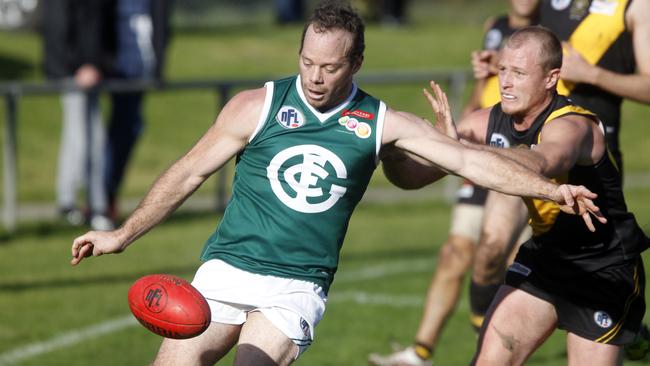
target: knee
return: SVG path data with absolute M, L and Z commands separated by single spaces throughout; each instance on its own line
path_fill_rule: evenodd
M 450 276 L 455 276 L 453 277 L 462 276 L 469 268 L 472 261 L 474 248 L 472 243 L 466 243 L 461 240 L 455 240 L 451 237 L 441 248 L 439 252 L 439 268 Z
M 476 253 L 476 257 L 473 270 L 475 279 L 480 279 L 482 278 L 486 280 L 500 276 L 503 273 L 508 254 L 508 242 L 500 236 L 485 232 L 481 237 Z

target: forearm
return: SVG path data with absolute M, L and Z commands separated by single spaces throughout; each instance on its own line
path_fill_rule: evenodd
M 433 141 L 427 138 L 418 137 L 409 139 L 402 139 L 395 145 L 405 150 L 409 151 L 454 174 L 462 176 L 481 186 L 507 194 L 547 199 L 559 199 L 553 195 L 557 188 L 557 185 L 515 161 L 501 156 L 495 152 L 487 149 L 477 149 L 470 147 L 464 147 L 452 139 Z
M 186 164 L 180 160 L 164 172 L 154 183 L 144 198 L 133 212 L 118 230 L 123 242 L 128 245 L 147 232 L 153 227 L 159 223 L 183 203 L 192 193 L 197 190 L 205 179 L 192 176 Z
M 557 185 L 545 177 L 523 165 L 517 160 L 510 159 L 500 154 L 501 150 L 508 150 L 506 149 L 494 149 L 500 151 L 494 151 L 487 149 L 478 150 L 476 149 L 468 149 L 464 163 L 456 173 L 486 188 L 510 195 L 555 200 L 559 197 L 556 196 Z M 519 156 L 516 153 L 512 156 Z
M 527 169 L 537 174 L 544 175 L 545 169 L 545 162 L 541 157 L 535 154 L 530 150 L 526 149 L 510 148 L 502 148 L 481 144 L 471 144 L 470 146 L 475 149 L 490 152 L 513 161 L 523 166 Z
M 591 72 L 591 84 L 611 93 L 619 96 L 639 102 L 650 104 L 650 75 L 632 74 L 620 74 L 598 67 L 594 66 Z

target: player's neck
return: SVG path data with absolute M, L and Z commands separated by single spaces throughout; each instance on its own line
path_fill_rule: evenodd
M 537 104 L 530 108 L 530 109 L 519 114 L 512 114 L 515 130 L 520 131 L 524 131 L 530 128 L 535 121 L 538 117 L 549 105 L 553 99 L 553 94 L 547 94 L 545 98 Z

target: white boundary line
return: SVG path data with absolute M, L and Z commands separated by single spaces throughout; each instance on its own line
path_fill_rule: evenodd
M 132 315 L 112 319 L 98 324 L 64 333 L 49 340 L 42 342 L 37 342 L 0 354 L 0 365 L 11 365 L 38 355 L 73 345 L 106 334 L 112 333 L 131 326 L 138 324 Z
M 33 343 L 10 350 L 0 354 L 0 366 L 6 366 L 13 365 L 36 356 L 70 346 L 133 326 L 139 324 L 130 313 L 129 315 L 108 320 L 97 324 L 63 333 L 47 340 Z M 398 274 L 431 271 L 435 268 L 436 257 L 430 257 L 413 260 L 406 260 L 394 261 L 384 264 L 370 266 L 355 270 L 341 271 L 336 275 L 335 283 L 349 283 L 382 278 Z M 335 291 L 330 296 L 330 301 L 339 302 L 351 302 L 369 305 L 385 305 L 397 307 L 417 307 L 422 306 L 424 296 L 396 296 L 388 294 L 373 294 L 357 291 Z

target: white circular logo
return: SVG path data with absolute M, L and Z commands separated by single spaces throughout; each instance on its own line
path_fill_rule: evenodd
M 339 157 L 325 148 L 315 145 L 299 145 L 282 150 L 271 160 L 267 169 L 267 175 L 274 193 L 278 199 L 291 209 L 305 213 L 319 213 L 328 210 L 346 193 L 347 188 L 332 183 L 328 192 L 323 189 L 325 178 L 330 174 L 327 169 L 330 165 L 339 179 L 347 179 L 347 169 Z M 289 161 L 294 165 L 284 166 Z M 281 175 L 280 169 L 285 169 Z
M 292 129 L 300 127 L 305 124 L 305 119 L 302 113 L 297 109 L 291 106 L 286 105 L 281 107 L 281 108 L 276 115 L 276 121 L 283 127 L 288 129 Z
M 508 148 L 510 147 L 510 143 L 508 139 L 503 135 L 499 133 L 492 133 L 490 137 L 490 140 L 489 145 L 504 148 Z
M 503 36 L 501 31 L 497 29 L 491 29 L 486 33 L 485 40 L 485 49 L 494 50 L 495 50 L 499 49 L 502 41 L 503 40 Z
M 565 9 L 570 5 L 571 1 L 572 0 L 552 0 L 551 3 L 551 5 L 555 10 L 560 11 Z
M 612 324 L 612 320 L 611 318 L 606 312 L 602 311 L 598 311 L 594 313 L 594 320 L 597 325 L 603 328 L 609 328 Z

